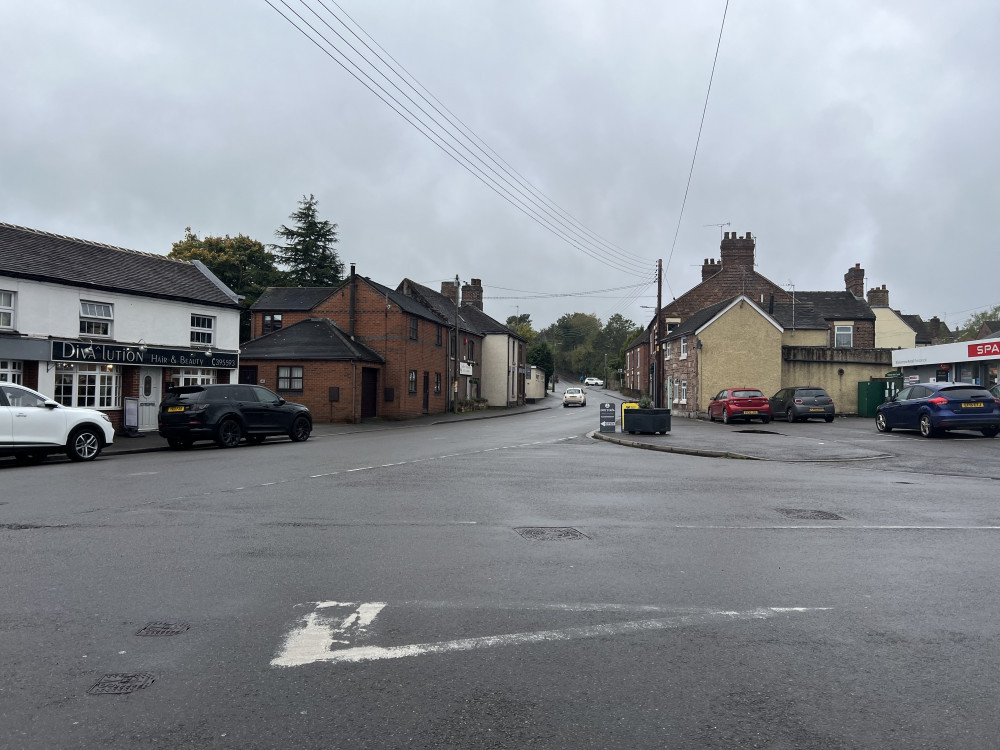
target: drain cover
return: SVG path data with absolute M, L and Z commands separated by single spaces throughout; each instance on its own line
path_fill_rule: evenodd
M 128 694 L 149 686 L 155 679 L 154 675 L 147 673 L 120 674 L 107 674 L 100 678 L 87 692 L 92 695 L 109 694 Z
M 756 429 L 742 429 L 740 430 L 735 430 L 734 432 L 742 434 L 758 434 L 775 435 L 779 435 L 782 433 L 775 432 L 770 430 Z
M 136 632 L 136 636 L 169 636 L 179 634 L 189 629 L 190 625 L 186 623 L 150 622 Z
M 776 508 L 777 512 L 791 518 L 803 520 L 846 520 L 845 518 L 835 513 L 820 510 L 781 508 Z
M 586 535 L 573 527 L 520 527 L 513 529 L 519 534 L 526 539 L 533 541 L 567 541 L 572 540 L 591 539 Z

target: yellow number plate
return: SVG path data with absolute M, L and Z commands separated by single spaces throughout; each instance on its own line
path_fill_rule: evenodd
M 984 406 L 983 402 L 971 402 L 962 404 L 963 408 L 981 408 Z
M 170 406 L 167 411 L 170 412 L 182 412 L 184 411 L 184 407 L 182 406 Z
M 754 415 L 758 414 L 758 410 L 745 410 L 744 409 L 743 414 Z

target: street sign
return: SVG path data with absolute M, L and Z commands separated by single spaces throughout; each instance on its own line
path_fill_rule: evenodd
M 599 413 L 599 432 L 615 432 L 616 408 L 614 403 L 601 403 Z

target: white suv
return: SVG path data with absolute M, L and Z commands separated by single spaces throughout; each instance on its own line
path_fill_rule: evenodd
M 11 383 L 0 383 L 0 456 L 12 456 L 21 464 L 39 463 L 50 453 L 63 452 L 73 461 L 89 461 L 95 459 L 104 447 L 113 443 L 114 431 L 107 413 L 87 408 L 66 407 L 33 390 Z
M 584 381 L 584 385 L 588 386 L 592 386 L 603 387 L 604 381 L 598 378 L 594 377 L 587 377 Z

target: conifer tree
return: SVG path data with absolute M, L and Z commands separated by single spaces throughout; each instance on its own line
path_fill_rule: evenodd
M 283 225 L 275 232 L 276 236 L 283 239 L 286 244 L 275 244 L 271 246 L 280 261 L 287 269 L 286 273 L 288 285 L 300 286 L 331 287 L 337 285 L 343 278 L 343 264 L 333 246 L 337 241 L 337 224 L 319 219 L 317 210 L 318 200 L 311 194 L 299 201 L 299 208 L 288 217 L 294 221 L 293 228 Z

